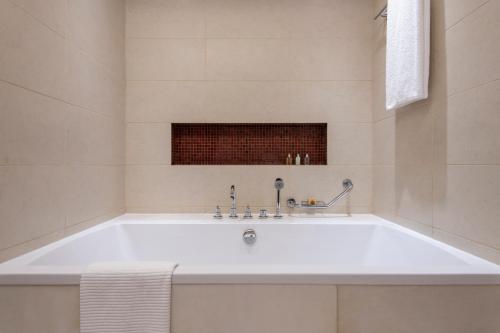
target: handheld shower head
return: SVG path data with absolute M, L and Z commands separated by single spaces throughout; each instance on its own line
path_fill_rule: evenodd
M 283 189 L 284 187 L 284 181 L 280 178 L 276 178 L 274 185 L 275 189 L 278 190 L 278 191 Z
M 274 186 L 277 191 L 277 192 L 276 213 L 274 217 L 277 218 L 282 218 L 282 217 L 280 209 L 280 189 L 281 191 L 284 187 L 284 181 L 280 178 L 276 178 L 274 185 Z

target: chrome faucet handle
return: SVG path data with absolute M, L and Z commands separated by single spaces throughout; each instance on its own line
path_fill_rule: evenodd
M 222 219 L 223 217 L 222 215 L 220 206 L 217 205 L 215 210 L 215 214 L 214 214 L 213 218 L 218 219 Z
M 231 199 L 235 199 L 236 196 L 235 185 L 231 185 L 230 190 L 230 195 Z
M 238 218 L 237 212 L 236 208 L 231 207 L 229 211 L 229 218 L 235 219 Z
M 260 219 L 267 219 L 268 217 L 267 213 L 267 209 L 260 209 L 259 218 Z
M 242 218 L 247 219 L 251 219 L 253 218 L 252 213 L 252 212 L 249 205 L 247 205 L 245 210 L 244 217 Z
M 231 185 L 230 192 L 231 203 L 231 207 L 229 211 L 229 218 L 235 219 L 238 218 L 237 212 L 236 201 L 236 193 L 235 186 L 233 185 Z

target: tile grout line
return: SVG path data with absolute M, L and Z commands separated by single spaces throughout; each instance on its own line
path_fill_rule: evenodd
M 468 13 L 459 20 L 453 24 L 449 27 L 445 29 L 445 32 L 449 32 L 448 31 L 453 29 L 454 28 L 470 16 L 472 15 L 484 6 L 488 4 L 492 0 L 487 0 L 482 4 L 477 7 L 470 12 Z
M 11 0 L 6 0 L 12 5 L 16 7 L 22 11 L 25 15 L 27 15 L 47 29 L 59 36 L 61 38 L 65 40 L 67 40 L 67 36 L 53 28 L 41 19 L 35 16 L 29 11 L 21 5 L 18 4 Z M 68 17 L 65 18 L 68 19 Z
M 70 36 L 68 35 L 69 31 L 68 25 L 69 19 L 69 9 L 67 5 L 67 11 L 65 12 L 66 18 L 68 22 L 65 22 L 65 28 L 66 30 L 64 34 L 59 32 L 51 27 L 41 19 L 38 18 L 22 6 L 16 3 L 11 0 L 6 0 L 14 6 L 19 9 L 34 20 L 43 26 L 48 29 L 62 39 L 69 45 L 76 48 L 79 51 L 85 54 L 93 59 L 97 63 L 102 66 L 106 68 L 106 70 L 113 75 L 115 75 L 114 71 L 106 65 L 106 63 L 100 61 L 96 56 L 91 54 L 84 49 L 69 38 Z M 110 56 L 107 53 L 106 56 Z
M 489 245 L 480 241 L 477 241 L 466 237 L 457 233 L 449 231 L 446 230 L 438 227 L 433 227 L 433 228 L 446 234 L 453 235 L 451 236 L 457 237 L 461 239 L 472 243 L 476 245 L 481 245 L 479 246 L 485 247 L 492 250 L 500 252 L 500 248 L 494 247 L 496 246 Z
M 4 83 L 11 86 L 18 88 L 37 95 L 42 96 L 48 99 L 62 103 L 70 106 L 75 107 L 100 116 L 107 118 L 114 119 L 115 117 L 114 115 L 103 113 L 99 111 L 93 110 L 83 106 L 65 100 L 58 97 L 52 96 L 47 94 L 19 84 L 9 81 L 0 78 L 0 82 Z
M 340 333 L 340 304 L 339 299 L 340 289 L 338 285 L 335 285 L 336 291 L 336 317 L 336 332 L 334 333 Z
M 128 121 L 124 124 L 163 124 L 182 123 L 186 123 L 219 124 L 226 124 L 225 122 L 193 122 L 175 121 L 170 120 L 166 121 Z M 323 121 L 311 122 L 284 122 L 284 124 L 306 124 L 317 123 L 321 124 L 325 123 L 330 124 L 359 124 L 370 125 L 373 123 L 369 121 L 333 121 L 329 122 L 327 119 Z M 283 124 L 278 122 L 243 122 L 249 124 L 263 124 L 261 125 L 273 123 L 278 124 Z M 231 124 L 233 123 L 226 123 Z
M 128 79 L 125 83 L 144 82 L 208 82 L 206 83 L 213 82 L 267 82 L 265 83 L 271 82 L 275 83 L 280 82 L 286 83 L 293 82 L 328 82 L 349 83 L 347 82 L 357 83 L 361 82 L 368 83 L 372 83 L 374 80 L 366 79 L 356 79 L 334 80 L 320 79 L 316 80 L 298 79 L 242 79 L 180 79 Z
M 498 81 L 500 81 L 500 77 L 499 77 L 486 82 L 484 82 L 475 86 L 471 87 L 461 90 L 457 91 L 447 95 L 448 100 L 451 96 L 452 97 L 462 94 L 467 93 L 473 90 L 478 89 L 497 82 Z
M 89 221 L 110 215 L 114 215 L 116 213 L 112 212 L 111 212 L 106 214 L 101 214 L 81 221 L 71 225 L 66 225 L 66 222 L 63 227 L 63 228 L 47 233 L 41 235 L 36 237 L 8 247 L 0 249 L 0 253 L 2 251 L 10 250 L 19 246 L 27 245 L 28 244 L 34 241 L 35 241 L 39 240 L 43 238 L 50 237 L 51 235 L 55 235 L 58 233 L 62 232 L 64 233 L 66 229 L 70 228 Z M 56 241 L 51 241 L 54 242 Z

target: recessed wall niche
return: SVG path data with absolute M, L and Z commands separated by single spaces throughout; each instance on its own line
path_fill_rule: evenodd
M 289 153 L 295 163 L 295 156 L 299 153 L 303 161 L 305 154 L 309 155 L 311 165 L 327 165 L 327 123 L 274 123 L 270 124 L 252 123 L 230 124 L 226 123 L 172 123 L 172 165 L 285 165 Z

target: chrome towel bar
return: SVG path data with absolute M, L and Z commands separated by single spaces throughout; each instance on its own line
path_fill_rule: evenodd
M 315 204 L 310 204 L 306 201 L 302 201 L 301 203 L 297 203 L 294 198 L 289 198 L 287 201 L 287 206 L 290 208 L 298 208 L 321 209 L 325 209 L 334 206 L 337 202 L 343 198 L 352 191 L 353 187 L 353 182 L 349 179 L 344 179 L 343 184 L 344 190 L 340 194 L 333 198 L 330 202 L 326 203 L 322 202 L 319 202 Z
M 386 18 L 388 14 L 387 13 L 387 5 L 385 5 L 374 18 L 374 20 L 376 20 L 380 17 L 382 17 Z

